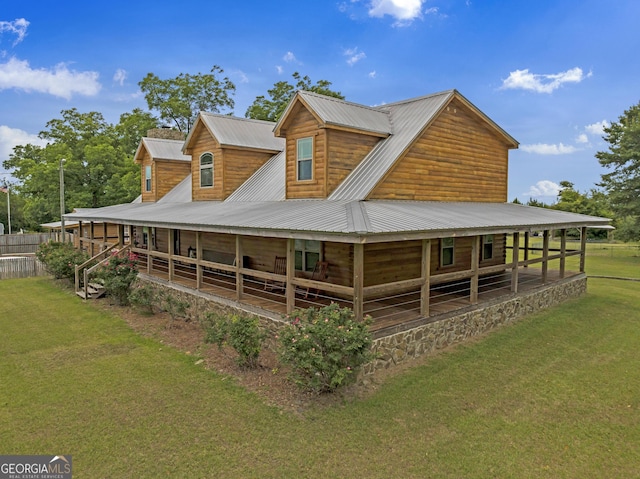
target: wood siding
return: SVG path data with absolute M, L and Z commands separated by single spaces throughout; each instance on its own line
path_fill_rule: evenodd
M 356 133 L 337 130 L 326 130 L 326 134 L 328 147 L 328 175 L 327 196 L 331 194 L 346 177 L 366 156 L 380 140 L 380 138 Z
M 188 176 L 191 171 L 191 163 L 184 161 L 177 161 L 155 160 L 155 180 L 154 184 L 156 192 L 156 201 L 163 197 Z
M 274 155 L 272 153 L 250 150 L 246 150 L 225 148 L 223 154 L 223 171 L 224 197 L 225 199 L 244 183 L 249 177 L 269 160 Z
M 155 202 L 156 200 L 155 180 L 156 176 L 155 165 L 153 159 L 145 148 L 143 156 L 141 162 L 141 188 L 142 202 Z M 151 166 L 151 191 L 146 191 L 146 183 L 145 172 L 146 166 Z
M 507 201 L 508 147 L 503 137 L 489 127 L 484 119 L 475 114 L 461 102 L 454 99 L 448 106 L 433 122 L 397 163 L 390 172 L 372 192 L 368 199 L 397 199 L 427 201 L 460 201 L 503 202 Z

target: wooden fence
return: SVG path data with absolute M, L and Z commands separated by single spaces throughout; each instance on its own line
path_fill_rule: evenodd
M 45 269 L 44 265 L 34 256 L 18 256 L 10 257 L 0 257 L 0 280 L 7 279 L 25 278 L 35 276 L 44 276 L 48 274 Z
M 41 243 L 47 242 L 52 236 L 48 233 L 36 233 L 32 234 L 22 234 L 0 235 L 0 255 L 13 254 L 35 253 Z

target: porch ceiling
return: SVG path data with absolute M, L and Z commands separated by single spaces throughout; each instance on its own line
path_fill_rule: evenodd
M 423 202 L 413 201 L 364 201 L 288 200 L 269 202 L 212 202 L 127 204 L 82 211 L 65 215 L 66 220 L 117 223 L 249 235 L 304 238 L 346 242 L 374 242 L 455 236 L 473 236 L 481 234 L 581 227 L 609 228 L 610 219 L 508 203 Z

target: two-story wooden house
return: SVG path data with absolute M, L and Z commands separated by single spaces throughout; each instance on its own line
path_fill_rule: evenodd
M 276 319 L 295 308 L 336 302 L 354 309 L 357 316 L 372 315 L 374 331 L 380 336 L 430 322 L 455 309 L 467 308 L 555 285 L 579 285 L 578 292 L 587 287 L 584 272 L 585 243 L 575 250 L 568 249 L 565 232 L 568 228 L 607 227 L 608 219 L 507 203 L 508 152 L 519 144 L 455 89 L 373 108 L 303 91 L 297 92 L 277 124 L 201 112 L 185 141 L 143 139 L 136 160 L 142 167 L 142 203 L 107 207 L 65 216 L 70 221 L 111 223 L 132 228 L 133 250 L 139 254 L 144 275 L 170 285 L 195 289 L 220 301 Z M 550 247 L 551 231 L 559 233 L 559 247 Z M 576 255 L 580 260 L 571 271 L 567 266 L 567 258 Z

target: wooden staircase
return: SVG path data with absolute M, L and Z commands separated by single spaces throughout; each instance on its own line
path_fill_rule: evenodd
M 98 283 L 90 283 L 87 285 L 86 292 L 83 288 L 75 292 L 80 297 L 84 299 L 97 299 L 105 294 L 105 289 L 103 285 Z

